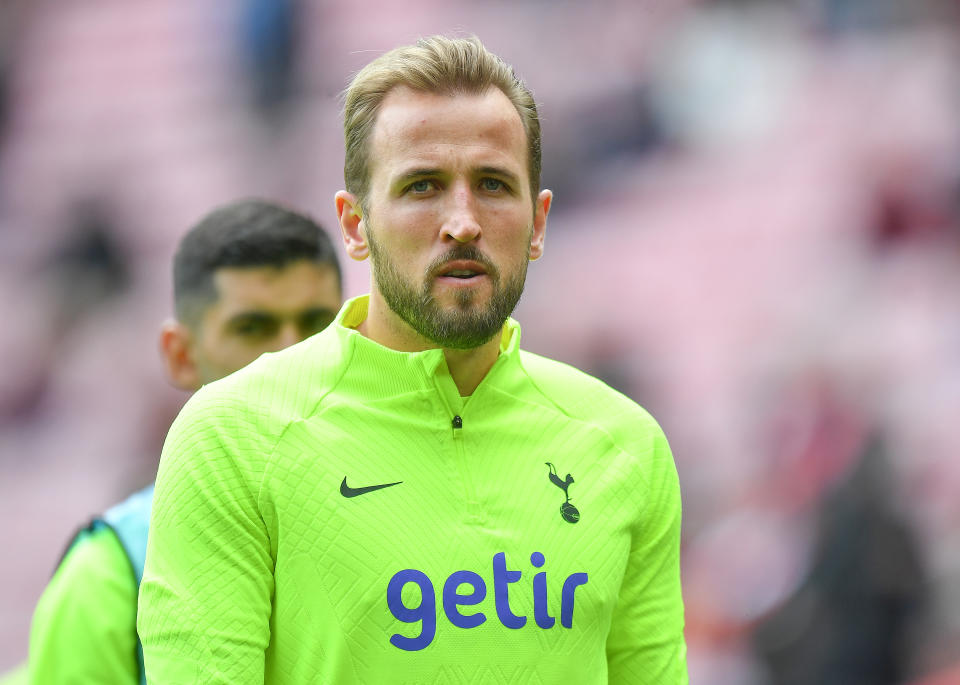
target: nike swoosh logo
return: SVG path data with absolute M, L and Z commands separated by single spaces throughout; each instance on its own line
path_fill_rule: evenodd
M 356 488 L 352 488 L 348 486 L 346 477 L 345 476 L 340 486 L 340 491 L 341 495 L 347 498 L 351 498 L 381 489 L 403 483 L 400 481 L 391 483 L 381 484 Z

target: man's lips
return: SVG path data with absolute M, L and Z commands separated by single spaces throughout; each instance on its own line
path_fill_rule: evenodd
M 454 260 L 444 264 L 437 273 L 437 277 L 446 280 L 455 280 L 466 281 L 487 275 L 487 271 L 485 267 L 476 261 L 468 260 Z

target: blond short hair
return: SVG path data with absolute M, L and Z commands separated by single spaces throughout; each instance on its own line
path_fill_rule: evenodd
M 539 191 L 541 167 L 541 134 L 536 104 L 531 93 L 507 63 L 486 49 L 477 37 L 455 39 L 442 36 L 433 36 L 421 39 L 414 45 L 399 47 L 384 54 L 366 65 L 353 79 L 345 92 L 344 120 L 345 154 L 344 176 L 346 189 L 357 197 L 362 207 L 369 189 L 369 146 L 379 109 L 387 93 L 396 86 L 404 86 L 420 91 L 442 94 L 482 94 L 492 86 L 501 90 L 516 108 L 526 133 L 531 194 L 534 201 Z

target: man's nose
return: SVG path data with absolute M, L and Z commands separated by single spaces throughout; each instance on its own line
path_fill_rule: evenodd
M 275 339 L 273 347 L 273 351 L 278 351 L 297 343 L 306 338 L 301 333 L 297 325 L 293 322 L 285 322 L 281 327 Z
M 444 238 L 448 236 L 459 243 L 467 243 L 475 240 L 480 237 L 482 231 L 477 214 L 476 199 L 468 185 L 464 183 L 455 185 L 450 196 L 448 214 L 443 226 Z

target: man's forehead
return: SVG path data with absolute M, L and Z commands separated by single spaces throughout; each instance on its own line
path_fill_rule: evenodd
M 336 272 L 331 265 L 306 259 L 301 259 L 281 265 L 268 265 L 244 267 L 231 266 L 218 268 L 213 275 L 215 299 L 210 306 L 243 306 L 246 302 L 259 303 L 258 307 L 282 309 L 292 306 L 310 306 L 317 300 L 338 300 L 340 295 Z
M 285 272 L 290 265 L 279 266 L 275 265 L 257 265 L 255 266 L 227 266 L 216 269 L 213 274 L 213 282 L 217 299 L 223 299 L 232 295 L 242 293 L 249 289 L 254 288 L 259 284 L 271 281 Z
M 445 146 L 477 146 L 519 155 L 521 163 L 526 157 L 526 136 L 519 113 L 504 93 L 494 86 L 481 93 L 440 94 L 414 90 L 405 86 L 397 86 L 389 92 L 382 103 L 373 129 L 371 162 L 374 167 L 385 156 L 408 156 L 412 154 L 428 154 L 431 146 L 441 150 Z
M 330 263 L 316 261 L 308 257 L 298 257 L 279 264 L 271 263 L 247 265 L 234 265 L 218 267 L 213 273 L 214 281 L 246 280 L 244 281 L 270 280 L 290 274 L 295 274 L 334 271 L 333 267 Z
M 459 91 L 439 92 L 417 89 L 404 85 L 398 85 L 391 88 L 383 98 L 378 109 L 378 116 L 388 109 L 400 111 L 434 110 L 441 104 L 463 104 L 469 108 L 474 108 L 483 102 L 500 107 L 508 118 L 515 118 L 520 123 L 520 117 L 514 105 L 503 91 L 492 85 L 480 91 Z

